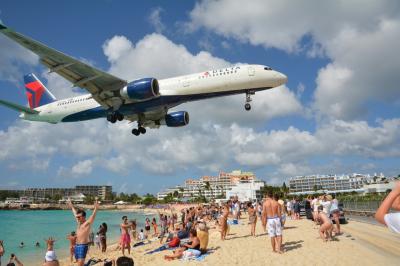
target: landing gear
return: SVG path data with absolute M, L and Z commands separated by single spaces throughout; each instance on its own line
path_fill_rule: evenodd
M 247 91 L 246 93 L 246 97 L 245 110 L 247 111 L 251 110 L 251 107 L 250 102 L 252 101 L 251 96 L 252 95 L 253 95 L 256 93 L 252 91 Z
M 146 133 L 146 129 L 143 127 L 142 126 L 139 122 L 138 124 L 138 128 L 136 129 L 137 128 L 132 129 L 132 134 L 136 136 L 137 136 L 141 134 L 145 134 Z
M 124 115 L 118 112 L 111 112 L 113 113 L 108 113 L 107 116 L 107 121 L 108 121 L 112 123 L 116 123 L 116 121 L 122 121 L 124 119 Z

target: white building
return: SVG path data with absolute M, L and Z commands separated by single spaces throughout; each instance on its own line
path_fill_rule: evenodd
M 289 180 L 289 188 L 290 194 L 303 194 L 322 193 L 320 192 L 327 193 L 351 192 L 353 191 L 360 192 L 364 192 L 363 185 L 367 178 L 367 176 L 356 174 L 351 175 L 320 175 L 300 176 L 294 177 Z
M 164 199 L 169 193 L 174 194 L 175 190 L 180 194 L 180 198 L 190 198 L 190 199 L 198 197 L 203 196 L 208 200 L 223 196 L 224 197 L 229 190 L 233 187 L 240 182 L 245 181 L 252 181 L 256 179 L 255 174 L 251 172 L 244 172 L 240 170 L 235 170 L 229 173 L 223 172 L 221 171 L 218 176 L 204 176 L 197 179 L 187 179 L 183 186 L 177 186 L 173 188 L 169 188 L 157 193 L 157 199 L 160 200 Z
M 237 196 L 239 201 L 250 201 L 261 200 L 262 198 L 261 188 L 265 186 L 265 182 L 263 181 L 257 181 L 253 180 L 251 181 L 242 181 L 238 183 L 229 190 L 226 193 L 226 200 L 228 200 L 232 197 Z

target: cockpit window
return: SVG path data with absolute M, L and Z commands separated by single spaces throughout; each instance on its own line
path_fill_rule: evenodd
M 264 67 L 264 70 L 272 70 L 272 68 L 270 67 Z

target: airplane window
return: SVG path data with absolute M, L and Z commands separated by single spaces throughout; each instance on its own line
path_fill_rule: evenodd
M 270 67 L 264 67 L 264 70 L 272 70 L 272 68 Z

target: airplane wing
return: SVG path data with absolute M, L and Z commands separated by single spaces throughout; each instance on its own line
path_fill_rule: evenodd
M 116 109 L 124 102 L 119 93 L 119 90 L 128 84 L 126 81 L 88 65 L 56 50 L 48 47 L 41 43 L 16 32 L 0 23 L 0 32 L 39 56 L 41 62 L 50 69 L 50 72 L 55 72 L 71 82 L 76 87 L 84 88 L 91 93 L 96 101 L 105 108 L 115 107 Z
M 30 109 L 30 108 L 14 103 L 3 100 L 0 99 L 0 105 L 3 105 L 9 108 L 13 109 L 17 111 L 26 113 L 31 114 L 35 114 L 39 113 L 38 111 Z

